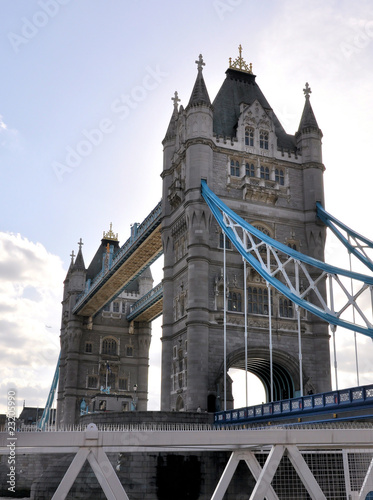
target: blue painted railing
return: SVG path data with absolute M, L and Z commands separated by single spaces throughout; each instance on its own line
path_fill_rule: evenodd
M 352 388 L 337 390 L 279 401 L 231 410 L 216 412 L 214 416 L 214 421 L 215 425 L 222 426 L 249 423 L 262 423 L 284 417 L 294 416 L 298 417 L 329 410 L 336 411 L 349 408 L 350 409 L 367 405 L 373 406 L 373 384 L 369 385 Z
M 77 313 L 82 305 L 93 295 L 126 260 L 139 246 L 161 223 L 162 211 L 161 200 L 157 205 L 144 220 L 141 224 L 135 226 L 130 237 L 114 255 L 109 268 L 98 273 L 90 283 L 87 283 L 86 289 L 78 297 L 73 312 Z M 157 258 L 163 253 L 162 249 L 157 257 Z M 139 275 L 143 269 L 139 269 Z
M 146 310 L 161 299 L 163 298 L 163 284 L 159 282 L 159 284 L 142 297 L 131 306 L 129 315 L 128 315 L 126 320 L 131 321 L 137 317 L 141 313 Z

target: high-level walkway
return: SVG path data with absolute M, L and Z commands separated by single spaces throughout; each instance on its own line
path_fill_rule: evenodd
M 88 285 L 86 289 L 78 299 L 73 312 L 80 315 L 91 317 L 104 307 L 104 305 L 111 301 L 135 279 L 163 253 L 161 237 L 161 201 L 144 220 L 140 225 L 136 224 L 132 235 L 117 252 L 108 268 L 100 272 Z
M 108 500 L 131 500 L 131 495 L 126 492 L 107 456 L 111 452 L 118 453 L 197 452 L 230 451 L 230 458 L 210 500 L 222 500 L 239 462 L 243 459 L 255 480 L 255 485 L 249 500 L 277 500 L 281 497 L 276 489 L 284 485 L 291 490 L 286 498 L 301 498 L 300 491 L 307 492 L 312 500 L 329 500 L 346 499 L 365 500 L 373 490 L 373 429 L 370 425 L 318 426 L 290 429 L 282 427 L 252 430 L 223 430 L 200 424 L 157 424 L 124 426 L 115 430 L 100 430 L 93 424 L 89 424 L 85 430 L 76 430 L 52 432 L 18 432 L 10 439 L 6 432 L 0 433 L 0 454 L 9 454 L 9 443 L 14 443 L 16 454 L 54 453 L 59 454 L 75 453 L 74 458 L 51 500 L 64 500 L 85 462 L 89 462 Z M 288 468 L 283 467 L 285 461 L 292 465 L 292 474 L 296 474 L 296 479 L 290 479 Z M 281 474 L 281 480 L 276 487 L 276 473 Z

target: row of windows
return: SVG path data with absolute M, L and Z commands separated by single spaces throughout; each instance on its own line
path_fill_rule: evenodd
M 269 150 L 269 134 L 267 131 L 261 130 L 259 133 L 259 144 L 261 149 Z M 255 146 L 254 145 L 254 129 L 250 127 L 246 127 L 245 132 L 245 145 L 251 147 Z
M 230 163 L 230 175 L 236 177 L 240 177 L 240 171 L 241 167 L 239 161 L 232 159 Z M 253 163 L 245 162 L 245 175 L 248 177 L 257 177 L 257 169 Z M 276 168 L 274 171 L 274 181 L 283 186 L 285 182 L 284 170 Z M 269 167 L 261 166 L 259 170 L 259 178 L 266 180 L 270 180 L 271 178 L 270 171 Z
M 102 343 L 101 350 L 101 354 L 112 355 L 119 355 L 118 350 L 118 344 L 115 339 L 110 338 L 108 339 L 104 339 Z M 134 350 L 133 346 L 129 345 L 125 347 L 126 351 L 126 356 L 129 357 L 133 357 Z M 85 347 L 85 352 L 88 353 L 92 353 L 93 351 L 93 346 L 92 342 L 86 342 Z
M 247 312 L 250 314 L 269 315 L 269 309 L 268 288 L 254 287 L 249 286 L 247 290 Z M 285 297 L 279 297 L 279 316 L 286 318 L 294 318 L 294 310 L 293 303 Z M 242 312 L 242 300 L 241 293 L 237 292 L 229 292 L 228 299 L 228 304 L 227 306 L 229 311 Z M 273 298 L 271 295 L 271 306 L 272 316 L 274 311 L 273 304 Z
M 106 312 L 121 313 L 125 314 L 126 312 L 126 304 L 125 302 L 115 301 L 114 302 L 107 304 L 104 306 L 103 311 Z

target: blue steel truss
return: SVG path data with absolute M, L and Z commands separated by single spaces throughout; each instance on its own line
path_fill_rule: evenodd
M 59 376 L 59 371 L 60 355 L 59 355 L 52 383 L 43 414 L 40 420 L 37 424 L 37 428 L 40 430 L 45 430 L 45 425 L 49 422 L 50 412 L 54 399 L 56 389 L 58 384 Z
M 327 212 L 325 210 L 319 202 L 316 203 L 317 215 L 324 224 L 331 229 L 331 230 L 345 246 L 349 252 L 356 256 L 356 257 L 372 271 L 373 271 L 373 262 L 367 254 L 365 248 L 373 249 L 373 243 L 372 241 L 356 232 L 347 226 Z M 347 234 L 345 235 L 340 231 L 342 230 Z
M 212 212 L 219 225 L 241 255 L 265 280 L 268 286 L 272 286 L 298 306 L 306 310 L 334 326 L 340 326 L 373 338 L 372 310 L 373 294 L 373 277 L 357 273 L 333 266 L 301 253 L 273 239 L 248 223 L 222 202 L 211 190 L 207 185 L 206 181 L 202 179 L 201 188 L 202 195 Z M 354 283 L 354 292 L 349 292 L 349 285 L 352 279 Z M 327 303 L 326 290 L 328 285 L 330 307 Z M 354 322 L 350 321 L 354 309 L 356 317 Z M 370 313 L 365 313 L 368 308 Z

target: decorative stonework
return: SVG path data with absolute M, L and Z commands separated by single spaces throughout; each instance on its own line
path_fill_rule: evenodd
M 230 69 L 234 69 L 245 73 L 252 74 L 253 74 L 252 69 L 252 62 L 248 65 L 242 57 L 242 48 L 241 43 L 238 48 L 239 50 L 239 55 L 236 59 L 232 61 L 232 58 L 229 58 L 229 67 Z

